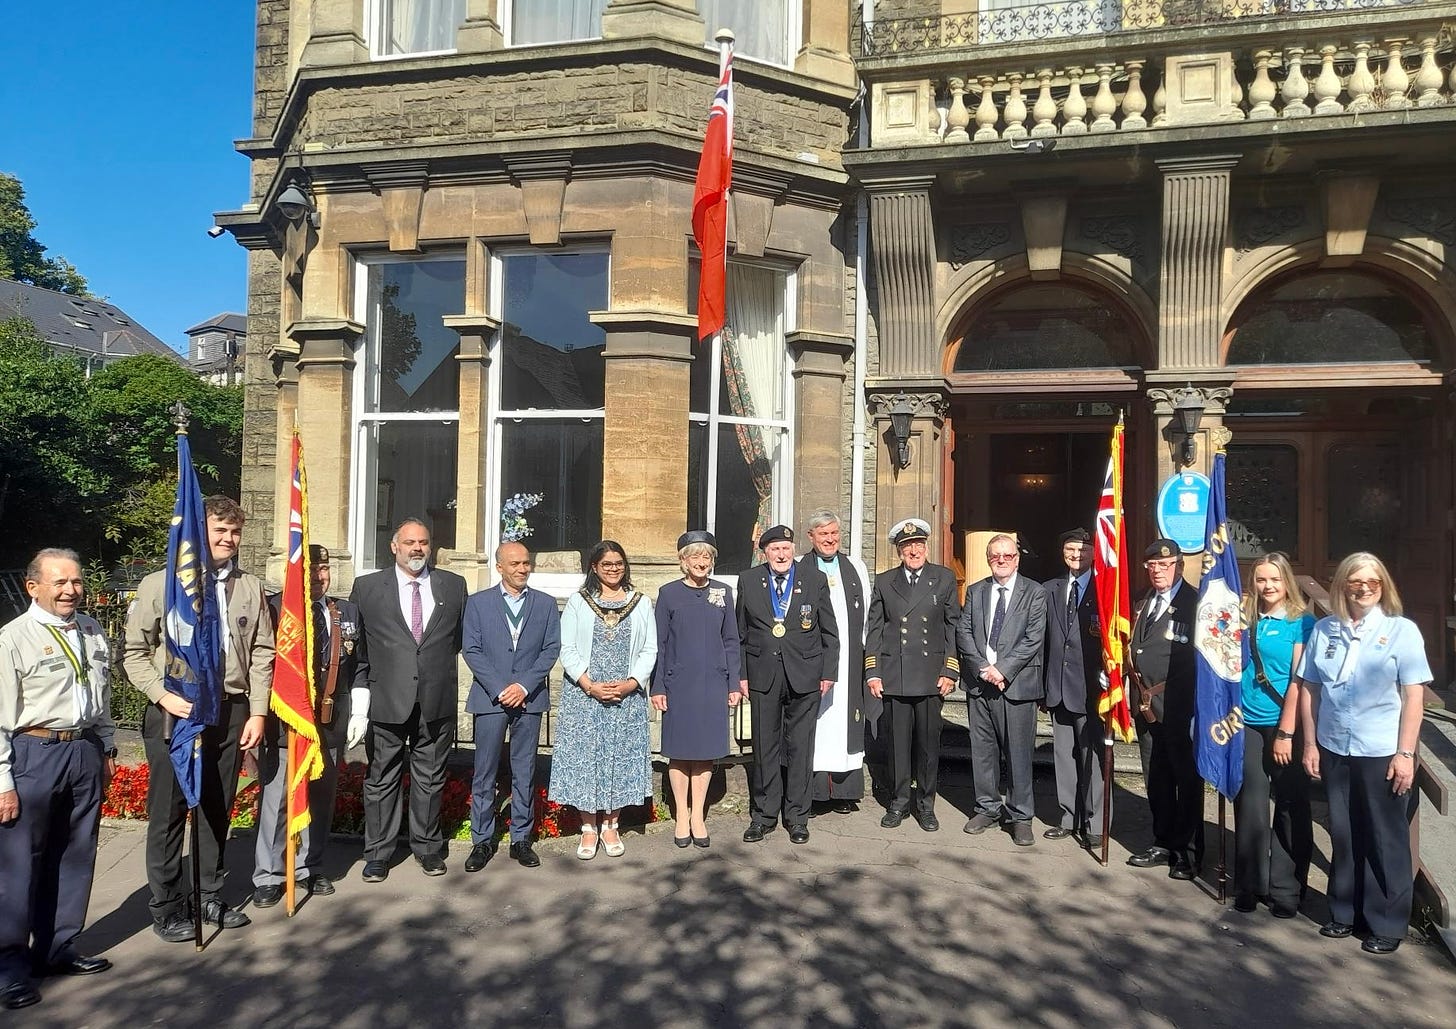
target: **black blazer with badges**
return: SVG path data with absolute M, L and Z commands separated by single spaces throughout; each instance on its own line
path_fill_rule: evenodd
M 1048 709 L 1060 707 L 1073 714 L 1085 714 L 1096 711 L 1101 692 L 1100 677 L 1102 672 L 1100 626 L 1097 604 L 1095 576 L 1089 576 L 1087 587 L 1079 598 L 1074 623 L 1069 627 L 1067 613 L 1067 592 L 1070 576 L 1065 574 L 1044 584 L 1046 595 L 1045 704 Z
M 877 575 L 868 614 L 865 665 L 865 680 L 879 678 L 886 696 L 912 697 L 939 694 L 938 678 L 959 678 L 960 666 L 956 647 L 957 579 L 949 567 L 926 562 L 916 586 L 909 585 L 903 564 Z
M 394 724 L 407 722 L 417 702 L 424 721 L 457 717 L 459 680 L 458 660 L 462 649 L 462 623 L 467 590 L 463 577 L 434 567 L 429 575 L 434 608 L 417 645 L 402 612 L 395 565 L 357 578 L 349 598 L 358 608 L 360 635 L 368 655 L 368 685 L 371 691 L 370 720 Z
M 741 645 L 741 679 L 746 679 L 752 692 L 768 692 L 775 682 L 780 667 L 792 693 L 818 692 L 820 681 L 837 679 L 839 656 L 839 635 L 825 576 L 814 567 L 794 566 L 795 577 L 784 622 L 785 636 L 776 638 L 772 633 L 775 622 L 768 564 L 762 563 L 739 577 L 736 611 Z
M 1007 612 L 998 640 L 996 666 L 1009 683 L 1002 694 L 1011 701 L 1039 700 L 1043 695 L 1042 664 L 1046 622 L 1046 594 L 1042 584 L 1019 574 L 1007 599 Z M 956 636 L 965 687 L 968 693 L 979 694 L 984 687 L 978 670 L 989 663 L 986 653 L 989 646 L 990 620 L 987 603 L 996 585 L 993 577 L 989 576 L 969 587 L 959 621 Z
M 1192 634 L 1197 614 L 1198 592 L 1184 580 L 1180 582 L 1167 610 L 1156 621 L 1145 617 L 1154 594 L 1150 589 L 1135 608 L 1131 636 L 1131 659 L 1145 686 L 1151 687 L 1166 682 L 1165 690 L 1152 698 L 1152 711 L 1157 721 L 1184 726 L 1192 722 L 1196 701 L 1196 660 Z M 1139 703 L 1135 692 L 1130 699 L 1135 711 Z
M 350 690 L 355 687 L 367 688 L 369 673 L 367 651 L 363 644 L 357 607 L 349 600 L 326 597 L 329 610 L 329 639 L 318 642 L 314 655 L 314 673 L 316 694 L 315 717 L 320 716 L 319 706 L 324 699 L 329 671 L 328 663 L 333 651 L 333 642 L 338 641 L 338 670 L 335 682 L 333 720 L 328 724 L 335 729 L 348 722 Z M 267 600 L 275 625 L 279 624 L 282 594 L 269 594 Z M 276 730 L 277 716 L 270 713 L 268 730 L 272 735 Z M 312 601 L 308 613 L 312 618 Z

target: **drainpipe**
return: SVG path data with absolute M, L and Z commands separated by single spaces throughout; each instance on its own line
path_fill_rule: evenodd
M 868 229 L 867 222 L 867 202 L 862 188 L 856 196 L 856 293 L 854 315 L 854 405 L 853 409 L 850 555 L 862 559 L 864 536 L 864 505 L 866 434 L 867 414 L 865 400 L 868 308 L 866 282 Z M 861 93 L 861 109 L 856 144 L 861 150 L 869 144 L 868 91 Z M 873 0 L 861 0 L 862 23 L 867 27 L 873 23 Z

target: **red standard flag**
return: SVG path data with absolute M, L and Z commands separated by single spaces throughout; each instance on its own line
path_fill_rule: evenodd
M 320 777 L 324 765 L 313 711 L 315 692 L 312 655 L 316 650 L 310 604 L 306 487 L 301 441 L 296 430 L 293 435 L 288 557 L 285 569 L 276 639 L 276 651 L 271 708 L 289 730 L 287 833 L 291 836 L 300 832 L 310 821 L 307 782 Z
M 722 329 L 725 319 L 727 206 L 732 174 L 733 109 L 732 92 L 732 45 L 723 43 L 720 61 L 720 79 L 710 110 L 696 179 L 692 215 L 693 234 L 701 256 L 698 301 L 698 338 L 703 341 Z
M 1104 677 L 1098 711 L 1110 737 L 1114 730 L 1124 742 L 1131 742 L 1134 736 L 1124 677 L 1124 665 L 1129 651 L 1131 612 L 1123 501 L 1124 469 L 1124 426 L 1121 414 L 1112 434 L 1108 470 L 1098 509 L 1094 575 L 1102 634 Z

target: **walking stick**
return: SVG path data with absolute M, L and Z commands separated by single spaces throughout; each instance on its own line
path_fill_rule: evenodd
M 1228 880 L 1226 858 L 1226 798 L 1221 792 L 1218 797 L 1219 841 L 1219 856 L 1217 868 L 1217 900 L 1221 905 L 1226 903 L 1226 889 Z
M 296 899 L 295 884 L 296 856 L 298 839 L 291 829 L 292 798 L 295 770 L 295 756 L 294 747 L 295 731 L 291 728 L 287 730 L 286 740 L 287 750 L 284 811 L 286 839 L 285 850 L 285 883 L 286 915 L 291 918 L 295 912 Z

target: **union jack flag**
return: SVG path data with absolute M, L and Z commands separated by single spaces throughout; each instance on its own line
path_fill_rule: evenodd
M 1103 688 L 1098 705 L 1098 712 L 1110 737 L 1114 731 L 1125 743 L 1133 740 L 1134 734 L 1124 675 L 1131 634 L 1131 609 L 1123 498 L 1124 474 L 1124 422 L 1121 414 L 1112 434 L 1109 463 L 1096 520 L 1096 548 L 1094 558 L 1094 574 L 1100 623 L 1102 628 Z
M 696 179 L 692 211 L 693 234 L 701 256 L 698 298 L 698 337 L 701 342 L 721 330 L 725 321 L 726 294 L 727 206 L 732 177 L 733 119 L 732 79 L 732 46 L 730 42 L 723 45 L 720 60 L 720 80 L 710 108 Z

